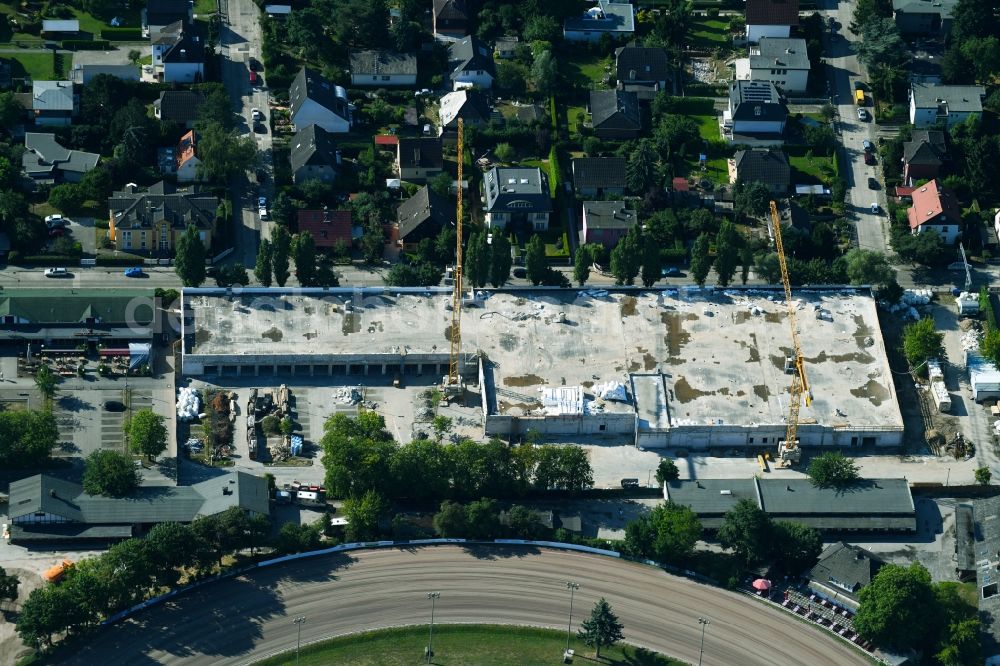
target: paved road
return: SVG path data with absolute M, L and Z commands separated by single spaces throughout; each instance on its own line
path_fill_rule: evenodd
M 777 610 L 728 592 L 670 576 L 652 568 L 590 555 L 547 550 L 478 548 L 471 551 L 449 545 L 408 550 L 386 549 L 313 559 L 261 571 L 253 579 L 241 578 L 214 585 L 108 629 L 62 663 L 67 664 L 243 664 L 295 646 L 296 630 L 291 618 L 303 615 L 302 643 L 372 628 L 426 623 L 429 611 L 426 593 L 435 589 L 442 594 L 436 605 L 436 621 L 444 623 L 507 623 L 565 628 L 568 600 L 563 581 L 574 580 L 582 586 L 576 596 L 574 626 L 600 596 L 607 598 L 624 623 L 626 640 L 696 663 L 700 637 L 699 616 L 710 618 L 703 662 L 706 666 L 834 664 L 841 666 L 868 664 L 861 654 L 830 633 L 811 628 Z

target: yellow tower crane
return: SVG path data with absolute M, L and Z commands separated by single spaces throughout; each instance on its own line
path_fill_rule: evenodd
M 786 370 L 791 372 L 792 378 L 786 436 L 785 440 L 779 443 L 778 458 L 784 467 L 800 460 L 800 453 L 797 436 L 800 408 L 803 396 L 807 407 L 811 404 L 811 399 L 798 332 L 796 306 L 793 301 L 786 260 L 783 245 L 779 218 L 776 203 L 773 199 L 770 203 L 771 220 L 784 290 L 793 346 L 793 358 L 786 361 Z
M 461 326 L 461 316 L 463 291 L 462 268 L 463 254 L 462 250 L 463 234 L 463 172 L 464 154 L 463 119 L 459 116 L 457 128 L 457 185 L 456 218 L 457 233 L 456 248 L 456 260 L 454 274 L 454 285 L 452 311 L 452 322 L 450 332 L 450 355 L 449 370 L 446 387 L 454 391 L 460 390 L 461 383 L 460 376 Z

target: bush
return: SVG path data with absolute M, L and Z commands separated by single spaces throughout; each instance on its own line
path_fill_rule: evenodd
M 110 50 L 110 42 L 107 40 L 63 40 L 60 47 L 65 50 Z
M 275 415 L 269 415 L 262 418 L 261 425 L 262 429 L 265 435 L 277 435 L 280 431 L 280 421 Z
M 79 263 L 79 258 L 66 255 L 44 254 L 46 255 L 29 255 L 22 258 L 22 263 L 42 266 L 71 266 Z M 9 256 L 8 261 L 13 261 Z
M 142 267 L 144 264 L 142 257 L 126 256 L 98 256 L 96 259 L 96 265 L 103 266 L 115 266 L 128 267 L 133 266 Z
M 141 29 L 137 28 L 121 27 L 106 27 L 101 29 L 100 36 L 102 40 L 117 41 L 142 41 L 142 36 Z

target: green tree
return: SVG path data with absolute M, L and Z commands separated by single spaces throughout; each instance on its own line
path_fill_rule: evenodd
M 535 470 L 535 485 L 541 489 L 563 489 L 574 493 L 593 486 L 593 472 L 585 450 L 579 447 L 568 445 L 563 446 L 551 445 L 546 445 L 539 448 L 537 458 L 537 464 Z
M 25 110 L 13 92 L 9 91 L 5 92 L 0 92 L 0 128 L 8 130 L 21 122 L 25 114 Z
M 272 273 L 274 280 L 279 287 L 284 287 L 290 275 L 289 270 L 289 264 L 291 237 L 287 229 L 280 225 L 276 224 L 271 227 L 271 253 L 272 259 L 271 263 L 272 269 Z
M 35 384 L 37 389 L 42 396 L 46 405 L 50 404 L 56 394 L 57 386 L 61 379 L 48 365 L 42 364 L 36 373 L 35 378 Z
M 643 242 L 641 252 L 642 261 L 640 275 L 643 286 L 648 288 L 653 286 L 662 276 L 661 256 L 660 249 L 657 245 L 651 242 Z
M 655 183 L 656 171 L 656 155 L 648 143 L 642 140 L 631 154 L 626 165 L 626 183 L 631 191 L 645 194 Z
M 388 508 L 388 504 L 384 496 L 373 490 L 369 490 L 361 496 L 356 498 L 349 498 L 344 501 L 344 513 L 348 520 L 346 536 L 349 541 L 365 541 L 377 539 L 380 534 L 379 521 Z
M 915 368 L 932 358 L 942 358 L 944 354 L 943 339 L 944 337 L 942 333 L 937 332 L 933 319 L 926 317 L 903 328 L 903 352 L 911 366 Z
M 494 149 L 494 153 L 498 161 L 505 164 L 513 162 L 516 158 L 516 150 L 508 143 L 498 143 Z
M 230 130 L 217 123 L 211 123 L 201 129 L 198 140 L 199 163 L 196 170 L 199 178 L 219 183 L 225 183 L 230 179 L 243 173 L 253 167 L 257 159 L 257 149 L 254 137 L 243 137 L 235 130 Z
M 469 526 L 468 515 L 465 508 L 462 504 L 446 500 L 441 503 L 439 510 L 433 517 L 433 523 L 436 533 L 443 538 L 466 538 L 469 532 Z
M 932 631 L 936 617 L 934 593 L 928 571 L 917 562 L 905 568 L 894 564 L 886 564 L 881 567 L 869 585 L 861 589 L 859 596 L 859 607 L 854 620 L 854 627 L 864 638 L 886 646 L 905 649 L 924 644 L 928 635 L 932 635 Z
M 709 255 L 710 247 L 710 238 L 707 233 L 702 233 L 697 238 L 692 248 L 692 255 L 690 265 L 691 275 L 699 287 L 703 287 L 713 263 L 712 259 Z
M 810 462 L 807 473 L 813 485 L 822 488 L 836 488 L 850 485 L 860 478 L 858 466 L 851 459 L 847 458 L 840 452 L 827 452 L 814 457 Z
M 507 511 L 506 518 L 507 528 L 512 539 L 513 538 L 530 540 L 539 538 L 543 532 L 543 525 L 540 523 L 538 515 L 535 511 L 527 507 L 519 505 L 514 505 Z
M 0 601 L 4 600 L 15 601 L 18 596 L 19 579 L 16 575 L 8 574 L 3 567 L 0 567 Z
M 83 205 L 85 198 L 85 193 L 79 185 L 74 183 L 64 183 L 53 187 L 49 194 L 48 201 L 50 205 L 64 213 L 70 213 L 78 211 Z
M 316 275 L 316 265 L 317 257 L 315 241 L 307 230 L 295 235 L 291 242 L 291 251 L 295 264 L 296 276 L 300 285 L 305 287 L 314 286 Z
M 215 278 L 216 282 L 219 287 L 230 287 L 235 285 L 244 286 L 249 284 L 249 275 L 244 265 L 237 263 L 218 266 Z
M 558 63 L 551 50 L 546 49 L 538 53 L 535 57 L 531 69 L 531 77 L 534 83 L 535 89 L 544 95 L 551 95 L 555 90 L 558 78 Z
M 451 189 L 454 179 L 450 173 L 443 172 L 428 180 L 428 186 L 432 192 L 446 198 L 450 197 Z
M 650 513 L 626 524 L 626 537 L 625 542 L 629 552 L 664 563 L 681 563 L 690 556 L 697 541 L 701 538 L 702 528 L 697 515 L 688 507 L 669 502 L 654 508 Z
M 934 656 L 942 666 L 965 666 L 980 662 L 981 643 L 980 639 L 981 625 L 979 618 L 971 617 L 948 624 L 945 635 L 940 643 L 940 649 Z
M 140 485 L 141 478 L 131 457 L 123 453 L 112 450 L 96 450 L 85 459 L 85 467 L 83 477 L 83 487 L 86 493 L 93 495 L 101 495 L 111 497 L 126 497 Z
M 729 286 L 739 264 L 741 239 L 731 221 L 726 220 L 722 222 L 716 238 L 716 258 L 714 263 L 719 285 L 725 287 Z
M 772 196 L 766 185 L 757 181 L 748 183 L 740 182 L 736 186 L 734 198 L 734 213 L 743 218 L 761 218 L 768 214 Z
M 867 284 L 879 288 L 883 288 L 895 280 L 895 272 L 885 255 L 879 252 L 858 248 L 853 248 L 845 256 L 847 274 L 852 284 L 858 285 Z
M 453 475 L 452 461 L 447 448 L 430 439 L 417 439 L 396 449 L 392 454 L 390 464 L 392 478 L 397 487 L 401 489 L 404 496 L 420 500 L 439 499 L 451 495 L 451 479 Z
M 734 551 L 748 566 L 763 559 L 768 555 L 771 542 L 771 522 L 766 513 L 751 500 L 742 499 L 729 511 L 725 514 L 723 523 L 718 530 L 717 536 L 721 545 Z
M 654 141 L 659 152 L 669 158 L 675 155 L 684 155 L 699 143 L 700 135 L 698 126 L 694 119 L 688 116 L 677 114 L 670 114 L 663 117 L 656 126 L 653 133 Z
M 149 531 L 145 539 L 149 548 L 151 559 L 158 564 L 155 579 L 158 584 L 166 586 L 175 586 L 180 579 L 181 574 L 180 569 L 195 564 L 197 560 L 198 545 L 195 541 L 195 536 L 189 526 L 174 522 L 155 524 Z
M 658 464 L 655 476 L 658 484 L 662 486 L 666 482 L 679 479 L 679 470 L 674 460 L 669 458 L 662 458 Z
M 185 287 L 198 287 L 204 282 L 206 275 L 206 249 L 197 228 L 193 225 L 189 225 L 182 236 L 178 240 L 176 244 L 175 261 L 175 271 Z
M 875 17 L 862 24 L 856 48 L 858 60 L 869 68 L 898 66 L 905 62 L 907 50 L 894 20 L 889 17 Z
M 526 277 L 535 287 L 544 281 L 548 267 L 546 260 L 544 242 L 538 234 L 532 236 L 526 245 L 525 257 Z
M 975 470 L 975 479 L 978 484 L 982 486 L 986 486 L 990 484 L 992 476 L 991 471 L 989 467 L 980 467 Z
M 623 236 L 611 251 L 610 260 L 610 270 L 615 279 L 616 284 L 620 285 L 625 284 L 630 285 L 634 283 L 635 277 L 639 274 L 643 257 L 643 242 L 641 225 L 636 224 Z
M 573 280 L 581 287 L 585 284 L 590 274 L 590 267 L 592 263 L 592 258 L 589 249 L 585 244 L 578 248 L 574 258 Z
M 274 545 L 278 552 L 288 554 L 308 551 L 317 549 L 321 542 L 321 532 L 315 525 L 302 525 L 298 523 L 289 522 L 282 525 L 277 536 L 274 541 Z
M 511 245 L 505 233 L 499 231 L 494 233 L 491 246 L 489 279 L 492 286 L 496 288 L 503 286 L 509 279 L 512 266 Z
M 334 497 L 357 497 L 372 489 L 388 495 L 394 491 L 391 467 L 397 446 L 385 427 L 383 416 L 373 412 L 364 411 L 354 418 L 339 413 L 331 417 L 324 423 L 324 433 L 321 443 L 324 452 L 322 463 L 326 470 L 325 482 L 329 493 Z
M 470 235 L 463 263 L 463 272 L 470 285 L 476 288 L 484 286 L 488 280 L 490 266 L 489 247 L 484 233 L 478 232 Z
M 814 528 L 798 523 L 783 521 L 777 521 L 772 524 L 772 536 L 771 555 L 774 560 L 781 563 L 785 570 L 793 574 L 800 574 L 813 566 L 816 562 L 823 549 L 823 542 L 821 534 Z
M 265 287 L 270 287 L 272 282 L 272 270 L 273 252 L 271 244 L 267 238 L 261 240 L 258 249 L 254 271 L 255 278 Z
M 499 510 L 494 499 L 483 498 L 467 504 L 466 509 L 468 528 L 468 538 L 479 540 L 491 540 L 500 536 Z
M 432 421 L 432 428 L 434 432 L 436 441 L 440 443 L 448 432 L 451 431 L 453 424 L 452 419 L 443 415 L 436 415 Z
M 167 443 L 167 432 L 164 422 L 164 418 L 148 408 L 137 410 L 128 421 L 126 425 L 130 448 L 135 453 L 139 453 L 152 460 L 166 449 Z
M 596 658 L 600 660 L 600 651 L 602 647 L 615 645 L 624 638 L 623 627 L 617 616 L 612 610 L 610 604 L 602 597 L 595 605 L 588 619 L 582 621 L 578 636 L 589 646 L 596 648 Z

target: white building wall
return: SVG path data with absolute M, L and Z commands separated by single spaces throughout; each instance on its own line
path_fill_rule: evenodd
M 353 85 L 361 87 L 402 86 L 415 86 L 416 82 L 416 74 L 376 75 L 372 75 L 352 74 L 351 79 Z
M 960 235 L 960 225 L 956 224 L 946 225 L 935 225 L 923 224 L 917 227 L 916 233 L 937 233 L 945 245 L 954 245 Z
M 790 26 L 764 25 L 747 25 L 747 38 L 749 43 L 757 43 L 763 37 L 769 37 L 786 38 L 790 37 Z
M 756 68 L 751 70 L 750 75 L 750 80 L 757 81 L 770 81 L 786 92 L 806 92 L 809 70 L 792 70 L 784 69 L 784 73 L 776 74 L 770 73 L 781 68 Z
M 473 70 L 471 71 L 465 71 L 453 76 L 453 90 L 456 91 L 474 86 L 484 89 L 492 89 L 493 77 L 486 70 Z
M 194 182 L 197 178 L 197 166 L 201 163 L 198 158 L 195 157 L 188 160 L 176 170 L 177 182 Z

